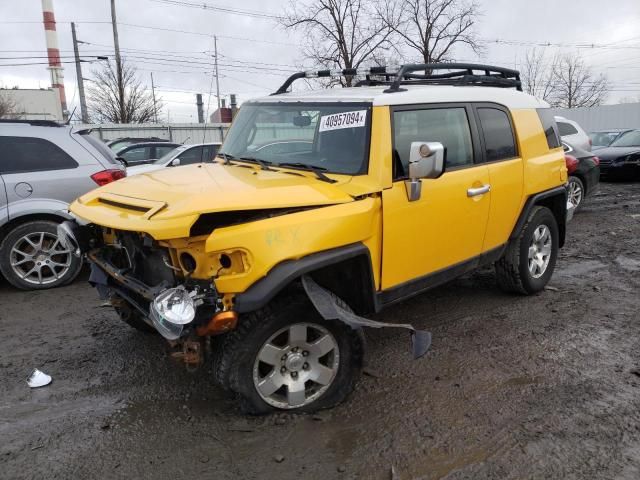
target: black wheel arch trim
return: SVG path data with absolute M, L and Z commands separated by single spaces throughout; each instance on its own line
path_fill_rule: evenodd
M 294 281 L 303 275 L 360 256 L 366 256 L 371 270 L 370 251 L 363 243 L 359 242 L 311 254 L 296 260 L 286 260 L 278 264 L 269 271 L 267 275 L 254 283 L 244 292 L 236 295 L 234 301 L 234 309 L 239 313 L 245 313 L 257 310 L 265 306 L 279 293 Z M 371 297 L 373 298 L 374 286 L 372 285 Z M 371 272 L 371 282 L 373 282 L 373 276 Z
M 534 206 L 539 205 L 544 206 L 544 201 L 559 196 L 562 200 L 562 209 L 563 214 L 559 216 L 553 212 L 558 222 L 559 234 L 559 246 L 561 247 L 565 244 L 566 224 L 566 206 L 568 195 L 565 186 L 560 186 L 530 196 L 527 200 L 524 206 L 510 237 L 511 240 L 517 238 L 522 231 L 526 223 L 530 213 Z

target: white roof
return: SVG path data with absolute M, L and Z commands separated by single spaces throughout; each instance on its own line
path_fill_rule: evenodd
M 383 93 L 387 86 L 339 88 L 288 93 L 261 98 L 251 101 L 262 102 L 371 102 L 374 106 L 381 105 L 395 105 L 470 102 L 491 102 L 500 104 L 512 109 L 546 108 L 550 107 L 547 103 L 530 95 L 512 88 L 506 88 L 479 86 L 406 85 L 401 85 L 402 91 L 390 93 Z

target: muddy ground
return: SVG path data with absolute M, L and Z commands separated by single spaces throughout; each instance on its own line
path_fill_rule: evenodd
M 118 321 L 111 309 L 103 308 L 84 278 L 65 288 L 41 292 L 18 292 L 4 283 L 0 284 L 0 478 L 154 478 L 400 479 L 531 478 L 640 478 L 640 184 L 603 184 L 599 194 L 590 199 L 571 225 L 567 245 L 562 251 L 550 289 L 530 298 L 500 293 L 489 270 L 476 273 L 380 314 L 381 319 L 413 323 L 434 333 L 433 349 L 421 361 L 410 360 L 406 333 L 394 331 L 369 333 L 368 372 L 345 404 L 313 416 L 284 414 L 250 419 L 240 414 L 233 401 L 212 385 L 208 369 L 191 374 L 166 357 L 162 339 L 137 333 Z M 52 385 L 30 391 L 24 379 L 34 366 L 54 376 Z

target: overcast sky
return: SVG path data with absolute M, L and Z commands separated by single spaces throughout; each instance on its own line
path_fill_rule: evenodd
M 221 80 L 220 85 L 221 97 L 236 92 L 241 101 L 270 93 L 297 67 L 305 63 L 299 44 L 300 35 L 280 28 L 274 19 L 168 4 L 153 0 L 116 0 L 121 50 L 124 57 L 137 66 L 142 82 L 150 85 L 150 73 L 153 72 L 157 94 L 165 103 L 164 116 L 175 122 L 197 121 L 194 93 L 204 93 L 206 110 L 209 92 L 215 93 L 215 85 L 212 81 L 213 34 L 217 35 Z M 616 103 L 622 97 L 640 97 L 640 0 L 535 0 L 480 0 L 484 14 L 478 21 L 477 30 L 486 43 L 486 52 L 481 60 L 465 49 L 456 50 L 456 60 L 475 61 L 510 67 L 517 66 L 534 44 L 550 43 L 549 51 L 580 52 L 594 70 L 608 75 L 612 89 L 608 103 Z M 46 65 L 11 66 L 7 64 L 46 62 L 46 50 L 40 0 L 0 0 L 0 86 L 27 88 L 49 87 L 50 80 Z M 57 23 L 58 37 L 63 61 L 71 61 L 73 56 L 70 21 L 76 22 L 78 38 L 87 44 L 81 45 L 81 56 L 113 55 L 113 39 L 110 23 L 110 11 L 110 0 L 53 0 Z M 205 0 L 209 5 L 279 16 L 289 4 L 288 0 Z M 65 63 L 65 87 L 70 110 L 78 103 L 75 66 Z M 83 63 L 83 76 L 90 79 L 97 64 Z M 214 111 L 216 99 L 212 95 L 210 112 Z M 194 33 L 182 33 L 160 29 L 177 30 Z M 594 44 L 594 48 L 583 48 L 587 44 Z

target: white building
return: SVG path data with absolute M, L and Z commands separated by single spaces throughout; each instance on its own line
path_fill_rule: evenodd
M 54 89 L 49 88 L 45 89 L 0 89 L 0 97 L 6 98 L 15 105 L 16 117 L 27 120 L 51 120 L 61 122 L 63 121 L 63 115 L 58 91 Z

